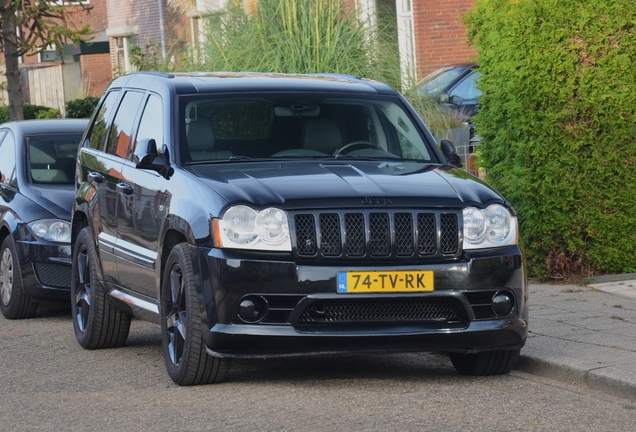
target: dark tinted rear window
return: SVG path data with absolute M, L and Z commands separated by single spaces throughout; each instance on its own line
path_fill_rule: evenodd
M 82 135 L 80 132 L 75 134 L 35 135 L 27 136 L 28 165 L 27 169 L 30 175 L 31 182 L 35 184 L 74 184 L 75 166 L 78 148 Z

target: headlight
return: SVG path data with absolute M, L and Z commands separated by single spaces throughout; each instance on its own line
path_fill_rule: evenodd
M 463 230 L 464 234 L 463 249 L 472 249 L 496 247 L 500 246 L 513 245 L 518 243 L 518 235 L 517 220 L 508 209 L 499 204 L 492 204 L 483 211 L 474 207 L 470 207 L 463 209 L 464 228 Z
M 33 234 L 40 239 L 63 243 L 70 243 L 71 239 L 71 226 L 69 222 L 55 219 L 51 219 L 49 220 L 39 220 L 27 224 Z
M 287 214 L 282 210 L 275 208 L 268 208 L 261 211 L 257 211 L 247 206 L 240 205 L 231 208 L 220 218 L 216 218 L 212 220 L 215 243 L 218 247 L 240 249 L 286 251 L 291 251 L 291 246 Z

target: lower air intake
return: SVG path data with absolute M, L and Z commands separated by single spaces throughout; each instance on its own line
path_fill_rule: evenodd
M 352 324 L 375 323 L 424 323 L 454 321 L 458 320 L 452 300 L 431 298 L 432 299 L 405 299 L 331 300 L 314 302 L 305 309 L 296 324 Z

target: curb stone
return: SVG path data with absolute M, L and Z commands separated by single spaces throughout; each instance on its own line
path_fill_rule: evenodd
M 522 354 L 515 369 L 527 373 L 572 384 L 582 384 L 590 388 L 609 394 L 627 399 L 636 400 L 636 376 L 627 371 L 616 370 L 612 367 L 599 367 L 588 362 L 583 362 L 572 359 L 559 359 L 549 360 L 530 355 L 524 355 L 522 349 Z

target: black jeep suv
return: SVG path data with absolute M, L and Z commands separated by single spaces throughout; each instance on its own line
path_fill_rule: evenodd
M 488 185 L 451 165 L 457 159 L 451 144 L 443 141 L 440 151 L 429 131 L 401 95 L 387 85 L 353 76 L 214 73 L 163 74 L 142 72 L 116 78 L 105 93 L 83 138 L 78 156 L 76 193 L 72 221 L 73 264 L 72 301 L 75 335 L 85 349 L 122 346 L 126 341 L 132 315 L 160 324 L 166 365 L 170 377 L 179 385 L 219 382 L 227 375 L 231 358 L 352 353 L 366 351 L 446 351 L 459 373 L 477 375 L 506 373 L 513 368 L 527 337 L 527 298 L 526 277 L 515 214 L 509 203 Z

